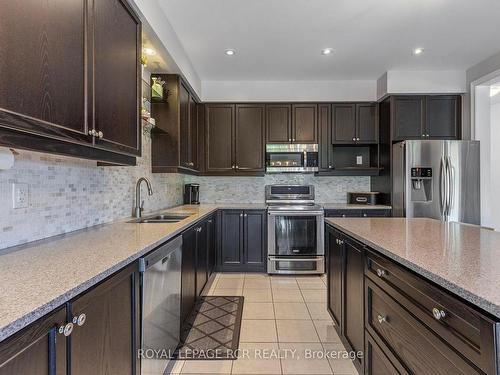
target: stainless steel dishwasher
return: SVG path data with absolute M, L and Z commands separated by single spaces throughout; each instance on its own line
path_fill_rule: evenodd
M 142 354 L 141 369 L 141 374 L 162 373 L 169 363 L 168 356 L 172 355 L 179 343 L 180 334 L 181 278 L 182 244 L 182 237 L 180 236 L 163 245 L 148 255 L 140 259 L 139 266 L 141 278 L 142 318 L 141 341 Z M 153 356 L 153 350 L 157 353 Z

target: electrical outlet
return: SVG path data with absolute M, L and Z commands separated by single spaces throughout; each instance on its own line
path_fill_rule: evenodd
M 26 183 L 12 183 L 12 206 L 14 209 L 27 208 L 29 204 L 29 185 Z

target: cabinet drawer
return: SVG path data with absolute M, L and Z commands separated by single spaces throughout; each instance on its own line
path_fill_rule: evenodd
M 384 352 L 384 348 L 386 352 L 388 352 L 387 348 L 383 344 L 379 345 L 373 337 L 367 332 L 365 332 L 365 352 L 366 356 L 365 361 L 365 374 L 370 375 L 407 375 L 408 373 L 399 363 L 395 366 Z
M 451 295 L 402 267 L 387 259 L 369 252 L 367 254 L 366 275 L 388 293 L 437 335 L 480 368 L 487 373 L 495 373 L 495 328 L 496 323 Z
M 391 215 L 391 210 L 387 209 L 365 209 L 367 210 L 362 210 L 362 216 L 365 217 L 390 217 Z
M 329 210 L 325 210 L 325 217 L 361 217 L 362 215 L 362 211 L 357 209 L 327 209 Z
M 432 374 L 436 375 L 443 374 L 482 374 L 473 367 L 430 330 L 369 279 L 366 279 L 365 287 L 366 297 L 366 326 L 370 334 L 381 339 L 388 347 L 401 364 L 412 374 Z

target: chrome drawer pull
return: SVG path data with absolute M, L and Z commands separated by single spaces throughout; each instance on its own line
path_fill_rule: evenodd
M 380 324 L 381 324 L 385 322 L 387 322 L 387 318 L 384 316 L 380 315 L 379 314 L 377 318 Z
M 378 268 L 376 271 L 378 277 L 383 277 L 387 275 L 386 271 L 382 269 Z
M 67 337 L 68 336 L 70 336 L 73 331 L 74 325 L 74 324 L 70 322 L 63 326 L 60 326 L 58 331 L 61 335 L 62 334 Z
M 441 310 L 437 308 L 433 308 L 432 311 L 433 315 L 436 320 L 440 320 L 445 317 L 446 317 L 446 315 L 445 311 Z

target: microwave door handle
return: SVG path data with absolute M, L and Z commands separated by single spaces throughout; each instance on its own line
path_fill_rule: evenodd
M 304 157 L 303 162 L 303 167 L 307 167 L 308 163 L 307 165 L 307 151 L 304 150 L 303 153 Z

